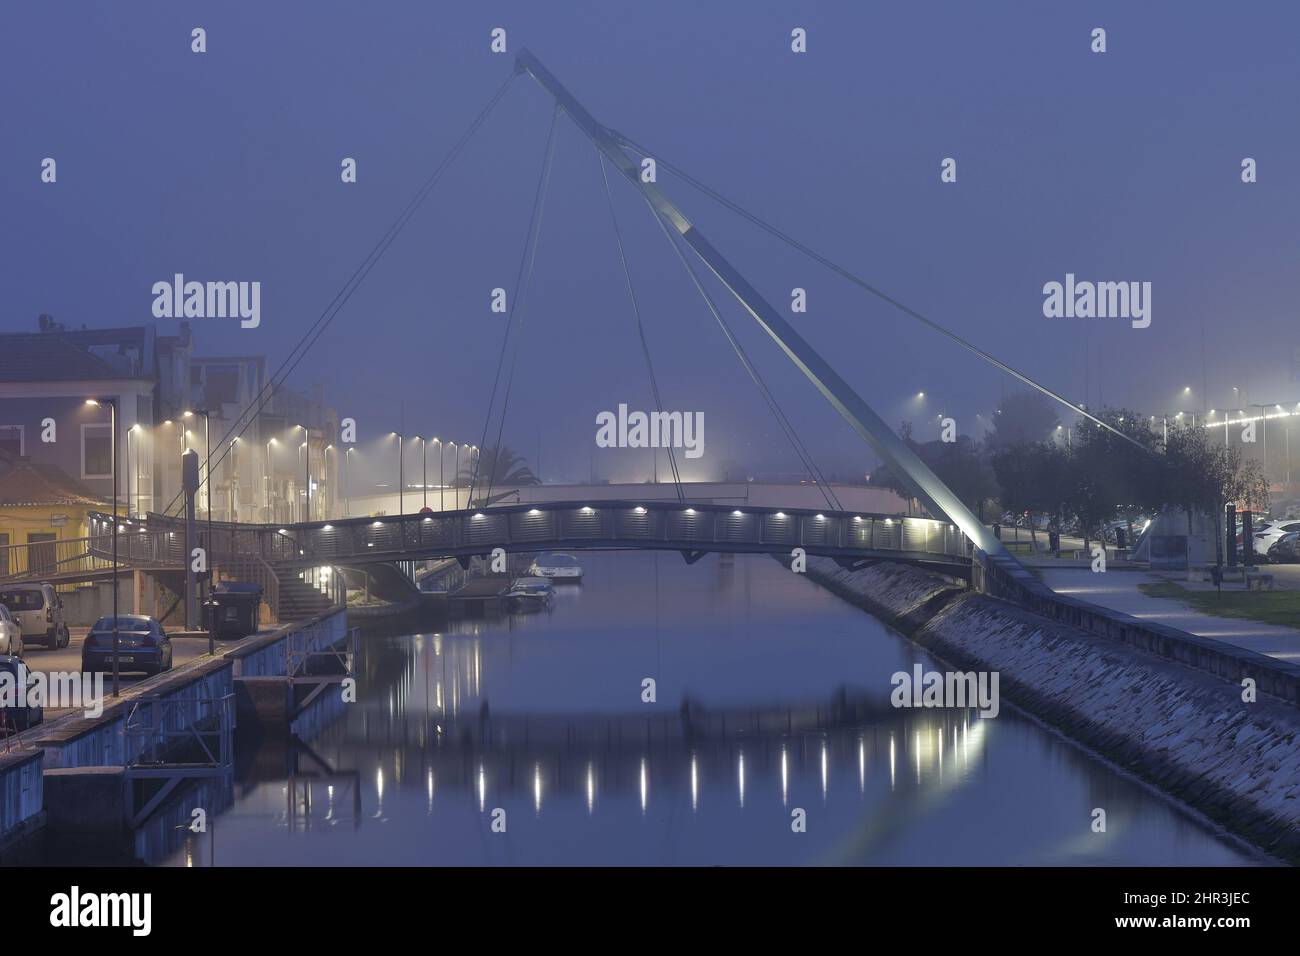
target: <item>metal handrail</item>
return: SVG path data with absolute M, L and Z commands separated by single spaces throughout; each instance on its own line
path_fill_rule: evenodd
M 228 694 L 218 697 L 186 698 L 165 698 L 153 695 L 134 701 L 123 724 L 124 745 L 123 758 L 124 766 L 129 767 L 166 763 L 168 754 L 164 752 L 182 741 L 196 741 L 208 759 L 207 766 L 226 767 L 233 763 L 234 694 Z M 195 723 L 203 716 L 217 716 L 217 727 L 199 730 Z M 198 707 L 207 714 L 194 713 L 195 705 L 206 705 Z M 209 739 L 213 740 L 216 749 L 209 745 Z

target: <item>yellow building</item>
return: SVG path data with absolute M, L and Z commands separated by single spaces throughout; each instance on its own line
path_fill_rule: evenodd
M 0 451 L 0 577 L 41 569 L 54 570 L 63 556 L 58 542 L 85 537 L 88 533 L 87 511 L 111 509 L 111 504 L 98 498 L 87 488 L 56 466 L 38 463 Z

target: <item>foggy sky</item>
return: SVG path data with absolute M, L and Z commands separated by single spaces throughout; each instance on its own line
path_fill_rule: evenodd
M 199 354 L 265 354 L 274 370 L 511 69 L 513 56 L 489 53 L 489 30 L 506 27 L 511 53 L 527 45 L 601 121 L 633 137 L 880 287 L 1076 401 L 1123 404 L 1152 414 L 1224 406 L 1236 384 L 1255 402 L 1300 400 L 1291 354 L 1300 344 L 1296 94 L 1300 11 L 1291 3 L 707 3 L 533 3 L 9 3 L 0 8 L 0 79 L 5 90 L 0 175 L 0 331 L 33 330 L 42 311 L 76 328 L 151 322 L 152 283 L 172 277 L 262 282 L 261 327 L 194 319 Z M 294 384 L 327 383 L 327 397 L 371 439 L 394 428 L 479 444 L 505 319 L 488 311 L 490 289 L 514 283 L 552 104 L 536 83 L 522 77 L 298 371 Z M 598 411 L 653 407 L 592 145 L 562 119 L 504 440 L 557 477 L 586 476 Z M 791 320 L 888 422 L 922 421 L 946 409 L 970 432 L 1014 382 L 748 225 L 664 172 L 659 185 L 787 316 L 793 286 L 807 288 L 810 311 Z M 613 195 L 666 408 L 705 411 L 707 462 L 736 458 L 756 469 L 796 471 L 796 459 L 639 198 L 619 179 Z M 866 448 L 717 284 L 710 288 L 822 467 L 857 473 L 871 464 Z M 1070 272 L 1082 279 L 1152 282 L 1152 323 L 1044 318 L 1042 286 Z M 790 53 L 790 29 L 807 28 L 809 53 Z M 342 185 L 339 162 L 356 157 L 360 182 Z M 192 27 L 207 29 L 208 53 L 189 52 Z M 40 183 L 40 161 L 57 159 L 59 183 Z M 1240 161 L 1258 160 L 1259 183 L 1241 184 Z M 1090 53 L 1089 32 L 1106 27 L 1109 51 Z M 941 184 L 939 162 L 956 158 L 958 182 Z

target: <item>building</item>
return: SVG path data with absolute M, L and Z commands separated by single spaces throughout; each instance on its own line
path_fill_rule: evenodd
M 199 516 L 221 521 L 281 522 L 330 519 L 338 514 L 338 412 L 325 404 L 321 385 L 309 395 L 286 387 L 270 387 L 264 357 L 196 357 L 189 322 L 179 321 L 175 335 L 159 335 L 153 323 L 128 327 L 71 330 L 43 315 L 37 332 L 0 334 L 0 453 L 60 472 L 90 499 L 111 506 L 114 489 L 112 423 L 116 409 L 118 442 L 117 498 L 124 514 L 143 517 L 152 512 L 176 512 L 182 499 L 181 460 L 188 448 L 199 454 L 201 485 L 195 508 Z
M 0 576 L 43 568 L 54 569 L 58 560 L 58 542 L 88 536 L 87 512 L 106 508 L 109 503 L 55 465 L 42 464 L 6 451 L 0 451 Z
M 118 498 L 123 507 L 139 515 L 156 508 L 179 489 L 179 461 L 167 453 L 180 445 L 170 446 L 166 429 L 159 427 L 179 401 L 176 378 L 178 369 L 188 370 L 189 332 L 185 324 L 178 336 L 160 340 L 152 326 L 68 330 L 42 316 L 40 332 L 0 335 L 0 448 L 12 456 L 55 467 L 85 487 L 98 500 L 111 503 L 113 490 L 113 416 L 116 409 L 118 440 Z
M 191 429 L 204 427 L 208 434 L 193 437 L 201 453 L 211 446 L 213 519 L 273 523 L 327 519 L 339 516 L 337 440 L 339 419 L 337 411 L 325 403 L 321 385 L 309 395 L 284 386 L 269 387 L 263 357 L 192 357 L 190 378 L 193 409 L 207 410 L 201 427 L 197 419 Z M 200 513 L 207 505 L 200 497 Z

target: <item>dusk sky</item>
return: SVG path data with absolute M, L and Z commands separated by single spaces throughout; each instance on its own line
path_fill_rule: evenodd
M 1150 414 L 1225 406 L 1236 384 L 1255 402 L 1300 401 L 1292 354 L 1300 345 L 1300 190 L 1296 186 L 1300 11 L 1294 3 L 1097 3 L 1066 11 L 1044 3 L 663 3 L 6 3 L 1 10 L 0 282 L 4 331 L 34 331 L 40 312 L 76 328 L 151 322 L 152 283 L 173 277 L 262 282 L 261 327 L 242 330 L 234 319 L 193 319 L 198 354 L 264 354 L 274 371 L 506 76 L 519 49 L 530 48 L 596 116 L 909 305 L 1075 401 L 1132 406 Z M 513 286 L 553 105 L 542 88 L 522 76 L 290 381 L 326 384 L 327 400 L 360 423 L 363 441 L 396 428 L 478 443 L 506 319 L 489 311 L 490 289 Z M 653 406 L 592 144 L 562 118 L 504 440 L 533 460 L 540 444 L 546 477 L 585 477 L 598 411 Z M 888 422 L 921 421 L 947 409 L 967 434 L 1017 383 L 757 230 L 661 169 L 659 184 Z M 732 457 L 755 469 L 797 471 L 797 461 L 646 208 L 626 181 L 611 182 L 665 408 L 705 412 L 708 465 Z M 872 455 L 720 285 L 710 287 L 822 467 L 854 474 L 872 466 Z M 1151 282 L 1151 327 L 1135 330 L 1126 319 L 1045 319 L 1042 286 L 1070 273 L 1082 280 Z M 807 288 L 809 312 L 790 316 L 790 289 Z M 507 29 L 509 54 L 489 52 L 492 28 Z M 342 158 L 357 158 L 358 183 L 340 182 Z M 791 53 L 792 28 L 807 29 L 808 53 Z M 57 159 L 58 183 L 41 183 L 42 158 Z M 207 53 L 190 52 L 192 28 L 207 29 Z M 1241 182 L 1242 158 L 1258 161 L 1258 183 Z M 1092 28 L 1107 29 L 1107 52 L 1090 52 Z M 957 159 L 957 182 L 939 181 L 944 157 Z

